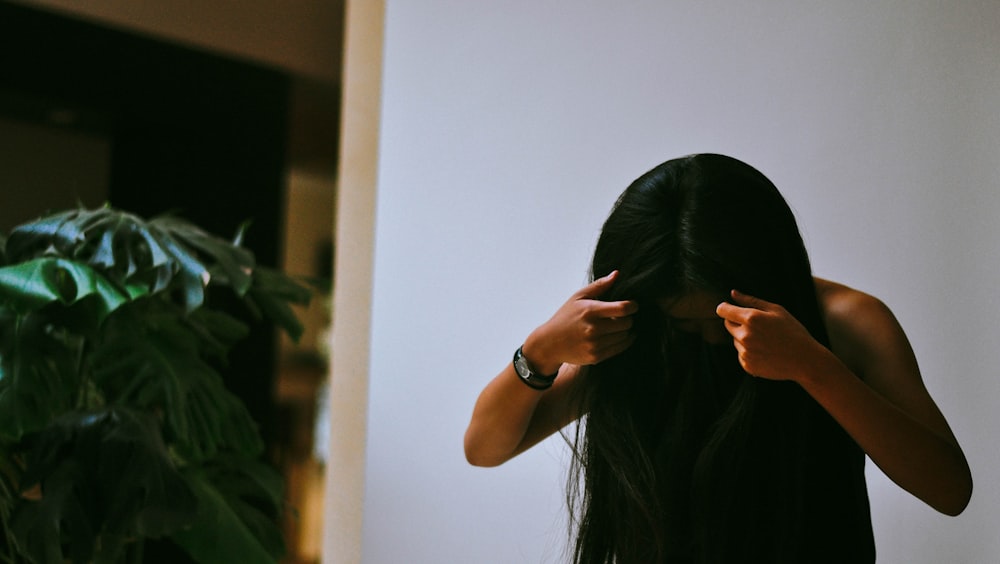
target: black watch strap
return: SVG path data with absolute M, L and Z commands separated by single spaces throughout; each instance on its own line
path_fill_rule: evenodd
M 559 372 L 551 375 L 544 375 L 537 373 L 532 370 L 522 352 L 522 347 L 520 347 L 514 352 L 513 362 L 514 368 L 521 381 L 530 387 L 537 390 L 543 390 L 551 387 Z

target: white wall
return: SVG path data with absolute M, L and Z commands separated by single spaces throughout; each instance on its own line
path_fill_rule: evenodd
M 391 0 L 387 2 L 375 253 L 363 561 L 371 564 L 565 562 L 562 490 L 567 452 L 557 437 L 498 469 L 471 469 L 462 458 L 462 436 L 476 396 L 525 336 L 582 283 L 599 226 L 617 194 L 637 175 L 667 158 L 700 151 L 726 152 L 755 164 L 776 182 L 797 212 L 818 273 L 883 297 L 906 326 L 931 389 L 964 446 L 977 480 L 973 502 L 960 518 L 942 517 L 870 470 L 870 488 L 881 563 L 989 562 L 1000 553 L 1000 449 L 996 448 L 1000 359 L 995 350 L 1000 266 L 1000 189 L 1000 4 L 992 0 L 845 2 L 640 2 Z

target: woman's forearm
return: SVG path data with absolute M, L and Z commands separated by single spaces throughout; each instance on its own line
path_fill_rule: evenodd
M 860 380 L 831 353 L 814 370 L 798 379 L 800 384 L 845 430 L 885 474 L 897 484 L 942 513 L 956 515 L 962 512 L 969 502 L 972 489 L 972 479 L 968 464 L 959 446 L 950 438 L 932 430 L 894 405 Z
M 525 385 L 510 364 L 481 392 L 474 408 L 472 417 L 464 438 L 464 447 L 467 460 L 475 466 L 497 466 L 516 456 L 544 439 L 579 417 L 582 413 L 577 398 L 573 397 L 576 384 L 585 369 L 577 365 L 565 364 L 559 368 L 557 377 L 551 387 L 545 390 L 537 390 Z
M 471 420 L 464 437 L 465 454 L 469 463 L 478 466 L 496 466 L 512 458 L 518 451 L 518 447 L 524 439 L 538 404 L 544 392 L 532 389 L 520 382 L 511 365 L 508 365 L 481 393 L 476 402 Z

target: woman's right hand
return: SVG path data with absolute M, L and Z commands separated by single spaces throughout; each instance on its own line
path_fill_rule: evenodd
M 605 302 L 598 299 L 610 289 L 618 275 L 616 271 L 580 289 L 546 322 L 533 331 L 523 343 L 522 352 L 533 370 L 542 374 L 560 374 L 551 387 L 541 392 L 523 385 L 511 362 L 484 388 L 477 400 L 464 440 L 465 455 L 470 463 L 477 466 L 493 466 L 501 464 L 532 446 L 581 416 L 582 407 L 572 393 L 584 366 L 596 363 L 620 353 L 633 344 L 632 317 L 639 309 L 634 301 Z
M 634 342 L 635 337 L 631 330 L 633 323 L 632 316 L 639 310 L 635 301 L 606 302 L 598 299 L 610 289 L 619 274 L 616 270 L 608 275 L 594 281 L 573 294 L 567 302 L 546 322 L 530 334 L 523 345 L 522 352 L 533 369 L 543 374 L 554 374 L 563 363 L 579 365 L 591 365 L 612 357 L 626 350 Z

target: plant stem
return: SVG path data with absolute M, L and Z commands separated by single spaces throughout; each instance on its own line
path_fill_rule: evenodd
M 8 555 L 0 554 L 4 562 L 11 564 L 15 563 L 17 554 L 13 534 L 9 528 L 9 524 L 12 505 L 8 505 L 8 503 L 13 503 L 13 499 L 11 490 L 8 486 L 4 476 L 0 476 L 0 484 L 3 490 L 3 507 L 0 507 L 0 522 L 2 524 Z
M 8 554 L 0 555 L 6 564 L 16 564 L 17 560 L 17 553 L 15 547 L 13 536 L 7 525 L 7 519 L 5 516 L 3 524 L 4 533 L 6 540 Z
M 144 552 L 144 539 L 140 538 L 133 544 L 131 552 L 132 556 L 131 561 L 134 564 L 142 564 L 143 560 Z
M 77 358 L 76 366 L 79 384 L 78 383 L 77 395 L 75 403 L 76 407 L 86 410 L 92 407 L 89 403 L 89 395 L 88 390 L 89 378 L 84 366 L 85 362 L 87 345 L 89 341 L 85 339 L 83 343 L 81 344 Z

